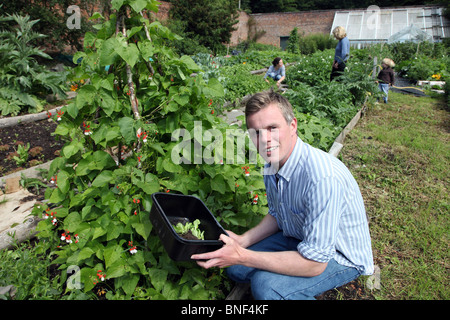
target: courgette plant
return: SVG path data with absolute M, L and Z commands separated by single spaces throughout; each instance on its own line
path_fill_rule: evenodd
M 84 38 L 84 50 L 74 55 L 74 62 L 81 61 L 72 76 L 72 82 L 79 84 L 77 97 L 64 109 L 55 134 L 66 141 L 60 156 L 53 161 L 49 169 L 48 178 L 55 182 L 55 187 L 45 190 L 46 202 L 35 207 L 33 212 L 44 219 L 37 225 L 38 237 L 54 243 L 55 263 L 59 264 L 64 278 L 66 271 L 76 271 L 67 279 L 66 294 L 73 295 L 96 292 L 101 287 L 108 299 L 136 298 L 159 299 L 223 299 L 229 285 L 221 270 L 205 270 L 192 263 L 176 263 L 170 260 L 152 227 L 148 214 L 152 205 L 151 194 L 160 191 L 195 195 L 202 199 L 224 227 L 235 231 L 252 226 L 267 212 L 263 181 L 257 163 L 243 166 L 242 161 L 250 151 L 247 146 L 242 154 L 234 155 L 232 160 L 222 160 L 225 153 L 225 145 L 238 148 L 236 139 L 228 133 L 229 125 L 211 112 L 215 98 L 224 96 L 223 89 L 217 79 L 211 78 L 207 83 L 199 76 L 193 77 L 200 69 L 189 56 L 176 56 L 164 41 L 180 39 L 157 21 L 152 22 L 147 18 L 159 8 L 156 0 L 112 0 L 113 13 L 107 18 L 96 12 L 92 18 L 99 20 L 95 32 L 87 32 Z M 195 138 L 181 142 L 192 147 L 179 150 L 180 140 L 171 133 L 184 130 Z M 199 124 L 201 130 L 215 132 L 214 138 L 198 139 Z M 178 163 L 173 161 L 174 156 L 191 156 L 191 160 Z M 215 161 L 193 161 L 199 152 L 201 158 Z M 234 134 L 242 136 L 245 131 L 234 129 Z

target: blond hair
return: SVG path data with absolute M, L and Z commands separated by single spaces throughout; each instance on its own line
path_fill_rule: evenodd
M 338 26 L 334 28 L 332 32 L 335 38 L 339 40 L 340 40 L 346 37 L 347 36 L 345 28 L 341 26 Z
M 387 65 L 388 66 L 392 68 L 395 67 L 395 64 L 393 60 L 388 58 L 386 58 L 382 60 L 382 63 Z

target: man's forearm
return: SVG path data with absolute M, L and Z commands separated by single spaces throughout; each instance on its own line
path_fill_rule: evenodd
M 266 252 L 262 252 L 245 249 L 245 250 L 241 257 L 242 261 L 239 263 L 246 266 L 281 274 L 293 276 L 297 276 L 310 277 L 320 275 L 325 269 L 328 263 L 322 263 L 304 258 L 301 254 L 296 251 Z
M 322 273 L 325 269 L 327 264 L 306 259 L 298 251 L 265 252 L 261 252 L 245 249 L 241 252 L 239 264 L 264 270 L 277 273 L 295 276 L 303 276 L 308 277 L 315 276 Z M 275 218 L 268 213 L 257 226 L 251 229 L 242 235 L 243 243 L 240 245 L 245 248 L 266 238 L 279 230 L 277 222 Z
M 241 236 L 242 240 L 239 244 L 243 247 L 246 248 L 260 241 L 273 234 L 279 230 L 278 225 L 275 218 L 268 213 L 261 221 L 258 225 L 251 229 L 246 232 Z

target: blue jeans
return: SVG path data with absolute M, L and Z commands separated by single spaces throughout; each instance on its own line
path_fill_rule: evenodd
M 384 94 L 384 95 L 383 99 L 386 104 L 388 102 L 388 98 L 389 84 L 383 83 L 379 83 L 379 88 Z
M 281 79 L 281 75 L 278 74 L 277 76 L 277 74 L 273 72 L 274 73 L 270 73 L 267 75 L 275 81 L 277 81 Z
M 326 291 L 343 285 L 359 277 L 360 273 L 356 268 L 340 265 L 333 259 L 329 261 L 327 266 L 323 273 L 314 277 L 305 277 L 284 275 L 239 265 L 230 266 L 227 270 L 228 277 L 236 282 L 250 282 L 253 296 L 255 300 L 314 300 L 314 297 Z M 283 251 L 296 250 L 299 240 L 284 236 L 281 231 L 271 236 L 248 248 L 257 251 Z

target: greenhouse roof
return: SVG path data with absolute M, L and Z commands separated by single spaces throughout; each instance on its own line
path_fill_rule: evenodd
M 411 25 L 394 34 L 387 40 L 387 43 L 406 42 L 404 41 L 420 42 L 427 41 L 431 42 L 433 41 L 433 37 L 432 35 L 413 25 Z
M 446 37 L 450 37 L 450 23 L 443 15 L 444 8 L 434 6 L 390 8 L 380 8 L 377 6 L 370 6 L 365 10 L 337 11 L 335 14 L 330 34 L 336 26 L 343 26 L 347 31 L 347 35 L 351 43 L 362 43 L 385 42 L 393 35 L 406 30 L 412 26 L 419 29 L 429 35 L 435 43 Z

